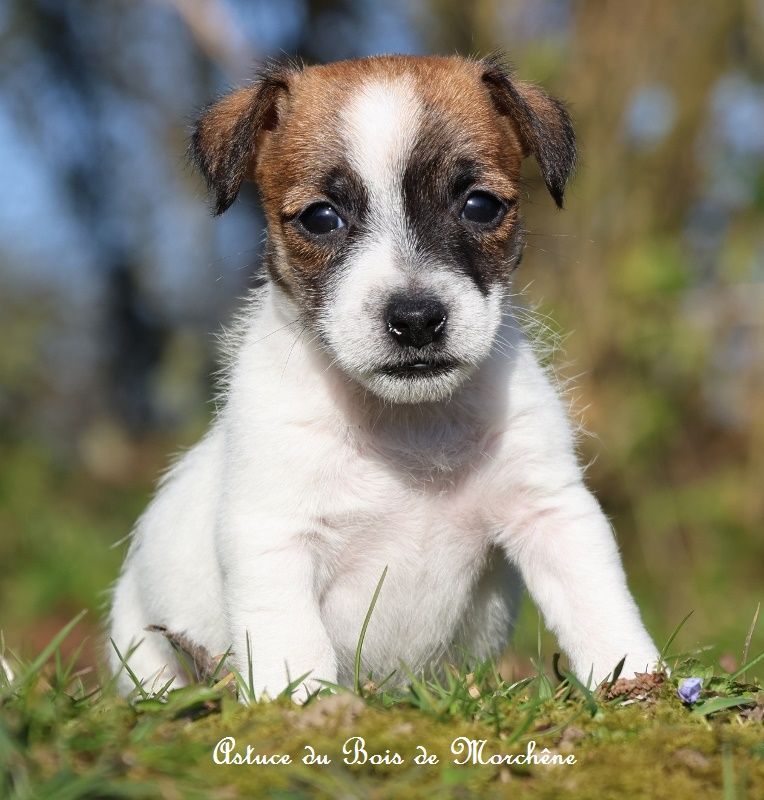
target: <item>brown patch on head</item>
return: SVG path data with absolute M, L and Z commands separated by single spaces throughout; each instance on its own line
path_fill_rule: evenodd
M 480 285 L 489 284 L 508 272 L 507 265 L 516 263 L 520 248 L 517 209 L 519 169 L 524 156 L 534 154 L 546 183 L 559 206 L 575 157 L 572 131 L 565 109 L 537 88 L 513 81 L 498 61 L 477 61 L 454 57 L 381 56 L 295 70 L 271 69 L 249 88 L 239 90 L 212 107 L 200 120 L 191 146 L 197 161 L 215 194 L 218 214 L 232 203 L 244 179 L 255 179 L 261 193 L 270 234 L 268 264 L 272 275 L 309 306 L 318 304 L 326 274 L 363 230 L 367 208 L 367 188 L 348 159 L 348 131 L 343 129 L 342 113 L 365 84 L 403 80 L 412 87 L 419 105 L 418 129 L 402 183 L 406 218 L 429 252 L 437 246 L 444 257 L 455 254 Z M 472 230 L 459 225 L 458 206 L 472 185 L 497 195 L 506 207 L 504 221 L 494 229 Z M 341 235 L 317 238 L 306 235 L 296 218 L 309 204 L 329 201 L 348 222 Z
M 407 216 L 424 252 L 465 271 L 484 293 L 494 284 L 508 282 L 513 266 L 518 262 L 522 247 L 518 209 L 520 168 L 524 153 L 522 143 L 512 123 L 499 114 L 481 79 L 485 68 L 482 63 L 458 58 L 428 60 L 417 79 L 417 88 L 423 99 L 423 111 L 417 141 L 406 169 L 403 185 Z M 501 201 L 505 213 L 497 225 L 469 226 L 459 217 L 465 202 L 474 191 L 486 192 Z

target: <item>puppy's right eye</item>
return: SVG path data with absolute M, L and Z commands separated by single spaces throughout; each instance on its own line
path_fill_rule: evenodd
M 501 201 L 490 193 L 478 190 L 471 193 L 467 198 L 464 206 L 461 212 L 461 218 L 470 222 L 480 225 L 488 225 L 499 222 L 503 217 L 505 212 L 505 208 Z
M 328 203 L 314 203 L 307 208 L 299 215 L 298 219 L 303 228 L 311 234 L 319 236 L 328 234 L 345 226 L 345 222 L 339 215 L 335 209 Z

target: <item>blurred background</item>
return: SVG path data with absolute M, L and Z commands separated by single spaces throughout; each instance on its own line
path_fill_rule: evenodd
M 189 122 L 203 104 L 252 75 L 256 61 L 286 55 L 322 61 L 386 52 L 483 54 L 503 48 L 522 78 L 537 81 L 569 102 L 577 127 L 582 159 L 563 213 L 557 212 L 530 163 L 525 208 L 529 244 L 517 278 L 549 341 L 562 337 L 551 362 L 572 383 L 571 400 L 590 435 L 580 444 L 591 484 L 615 526 L 632 586 L 659 645 L 688 612 L 694 611 L 672 650 L 712 647 L 708 659 L 734 670 L 764 585 L 764 0 L 605 2 L 601 0 L 415 0 L 6 0 L 0 8 L 0 623 L 8 646 L 30 657 L 82 607 L 92 610 L 77 630 L 90 636 L 82 659 L 93 662 L 107 590 L 118 573 L 128 532 L 173 453 L 196 441 L 212 412 L 217 333 L 258 273 L 263 224 L 255 193 L 248 189 L 224 218 L 212 219 L 200 180 L 184 159 Z M 536 611 L 526 603 L 513 664 L 520 673 L 536 649 Z M 764 623 L 753 637 L 752 654 L 764 648 Z

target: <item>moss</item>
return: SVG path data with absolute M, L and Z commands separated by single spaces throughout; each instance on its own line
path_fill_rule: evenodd
M 457 675 L 446 685 L 420 683 L 397 695 L 376 694 L 361 699 L 350 693 L 316 698 L 300 709 L 283 700 L 244 707 L 223 687 L 194 686 L 167 694 L 163 701 L 126 702 L 105 689 L 89 699 L 59 678 L 39 672 L 0 693 L 0 793 L 19 798 L 136 797 L 197 798 L 278 797 L 468 798 L 474 796 L 536 798 L 693 798 L 711 796 L 735 798 L 764 796 L 764 729 L 754 714 L 745 720 L 736 707 L 705 717 L 686 708 L 676 697 L 673 681 L 659 686 L 642 701 L 606 700 L 559 683 L 552 698 L 539 700 L 539 680 L 508 686 L 489 671 L 476 677 Z M 575 755 L 575 765 L 455 765 L 449 748 L 457 736 L 487 741 L 484 754 L 524 752 L 530 739 L 560 756 Z M 235 738 L 239 753 L 249 744 L 259 755 L 287 754 L 294 762 L 288 766 L 214 764 L 211 756 L 216 743 L 228 735 Z M 342 744 L 350 737 L 364 737 L 366 752 L 383 756 L 380 763 L 343 764 Z M 723 690 L 764 700 L 758 687 L 727 684 Z M 306 746 L 331 758 L 329 765 L 305 765 Z M 414 764 L 418 744 L 439 757 L 438 764 Z M 402 764 L 390 763 L 394 752 L 402 755 Z

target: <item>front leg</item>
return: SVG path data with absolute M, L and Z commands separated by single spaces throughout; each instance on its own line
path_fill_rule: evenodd
M 292 682 L 310 673 L 294 691 L 292 697 L 297 702 L 304 702 L 310 693 L 322 687 L 321 681 L 336 682 L 336 663 L 333 648 L 320 617 L 314 554 L 304 533 L 291 528 L 288 520 L 254 518 L 248 513 L 227 525 L 220 538 L 219 554 L 223 575 L 224 604 L 233 645 L 232 663 L 246 681 L 251 672 L 255 696 L 275 698 Z
M 502 543 L 509 558 L 519 569 L 531 596 L 543 615 L 548 628 L 555 634 L 577 677 L 585 683 L 592 677 L 595 685 L 608 677 L 621 659 L 626 657 L 622 675 L 627 677 L 656 668 L 659 653 L 644 627 L 634 600 L 629 591 L 612 530 L 596 500 L 582 484 L 576 483 L 554 492 L 525 491 L 518 505 L 522 510 L 515 521 L 502 533 Z

